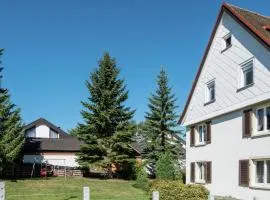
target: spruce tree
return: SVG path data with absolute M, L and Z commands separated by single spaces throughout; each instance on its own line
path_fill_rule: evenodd
M 80 138 L 84 143 L 81 147 L 78 157 L 79 163 L 84 166 L 91 164 L 98 165 L 110 169 L 111 164 L 130 165 L 135 159 L 130 144 L 131 144 L 134 131 L 134 127 L 130 122 L 134 113 L 130 108 L 123 105 L 128 98 L 128 93 L 124 84 L 124 80 L 118 77 L 120 72 L 119 68 L 116 65 L 115 59 L 111 58 L 109 54 L 105 53 L 103 57 L 99 62 L 99 67 L 94 72 L 90 74 L 90 80 L 86 81 L 86 85 L 89 92 L 89 96 L 87 101 L 83 101 L 82 104 L 84 108 L 81 112 L 84 122 L 83 124 L 79 124 L 72 132 Z
M 1 79 L 2 77 L 1 72 L 4 68 L 0 68 L 0 170 L 1 170 L 6 167 L 17 159 L 21 150 L 24 140 L 22 121 L 20 115 L 20 110 L 11 102 L 10 97 L 10 96 L 7 89 L 2 88 L 1 83 Z M 3 50 L 0 50 L 0 55 L 2 55 Z
M 172 88 L 168 86 L 168 77 L 164 69 L 162 69 L 159 74 L 157 80 L 157 88 L 154 94 L 151 94 L 148 106 L 149 110 L 146 114 L 145 119 L 146 117 L 144 128 L 144 134 L 147 139 L 147 143 L 144 152 L 143 156 L 148 160 L 149 164 L 154 167 L 160 155 L 166 151 L 171 153 L 175 159 L 179 159 L 180 149 L 181 147 L 179 142 L 175 139 L 174 135 L 181 133 L 176 129 L 177 125 L 177 119 L 178 117 L 175 112 L 176 107 L 176 99 L 174 94 L 172 94 Z

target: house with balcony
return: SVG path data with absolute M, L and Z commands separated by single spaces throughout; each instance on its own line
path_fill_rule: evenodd
M 209 189 L 211 196 L 230 196 L 245 200 L 270 200 L 270 194 L 270 17 L 232 5 L 224 3 L 220 10 L 206 49 L 192 85 L 190 93 L 179 121 L 179 123 L 187 128 L 186 137 L 186 182 L 193 184 L 202 184 Z

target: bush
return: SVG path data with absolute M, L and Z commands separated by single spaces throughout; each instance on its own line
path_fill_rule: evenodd
M 207 189 L 201 185 L 186 185 L 182 183 L 179 183 L 179 181 L 168 181 L 161 180 L 157 181 L 154 181 L 151 186 L 151 193 L 154 191 L 159 191 L 160 195 L 160 200 L 207 200 L 208 198 L 209 193 Z
M 122 163 L 122 165 L 118 171 L 117 169 L 117 173 L 118 177 L 126 180 L 134 180 L 136 177 L 136 172 L 135 161 L 129 161 L 131 162 Z
M 161 154 L 158 161 L 157 160 L 156 169 L 156 175 L 157 179 L 168 180 L 182 180 L 182 177 L 180 169 L 173 159 L 170 153 L 168 152 L 164 152 L 166 153 Z
M 150 182 L 149 184 L 148 176 L 144 168 L 143 167 L 139 167 L 138 169 L 137 167 L 137 175 L 136 182 L 134 186 L 141 189 L 146 190 L 144 191 L 149 191 L 150 187 Z

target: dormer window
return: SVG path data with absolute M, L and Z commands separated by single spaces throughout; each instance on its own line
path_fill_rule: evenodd
M 250 60 L 249 60 L 243 64 L 241 66 L 241 82 L 240 87 L 246 87 L 253 84 L 253 59 L 252 59 Z
M 215 101 L 215 80 L 213 80 L 207 83 L 206 84 L 206 88 L 205 99 L 205 103 L 207 104 Z
M 226 50 L 232 46 L 232 37 L 230 33 L 226 35 L 223 37 L 223 44 L 222 47 L 223 45 L 222 52 Z
M 231 45 L 231 36 L 230 36 L 225 39 L 226 47 L 227 48 L 229 48 Z

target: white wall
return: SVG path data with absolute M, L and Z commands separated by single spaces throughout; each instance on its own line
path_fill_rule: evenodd
M 226 13 L 225 13 L 222 18 L 209 51 L 200 76 L 196 86 L 186 114 L 183 121 L 183 125 L 187 126 L 219 115 L 228 112 L 245 107 L 246 106 L 261 101 L 266 100 L 270 98 L 270 51 L 268 50 L 242 27 L 237 23 Z M 239 86 L 240 64 L 248 59 L 252 58 L 253 56 L 255 62 L 254 75 L 254 85 L 251 87 L 237 93 Z M 216 101 L 204 107 L 205 99 L 205 83 L 213 79 L 215 77 L 216 95 Z M 232 36 L 232 47 L 221 53 L 223 46 L 222 47 L 223 37 L 231 31 Z
M 190 137 L 189 128 L 187 128 L 186 141 L 187 146 L 186 149 L 186 181 L 190 184 L 190 163 L 200 161 L 212 161 L 212 183 L 205 186 L 210 190 L 213 195 L 230 196 L 245 200 L 253 200 L 255 196 L 257 200 L 270 200 L 270 190 L 255 189 L 238 186 L 239 178 L 239 160 L 246 159 L 263 158 L 261 157 L 270 158 L 270 136 L 242 139 L 242 113 L 243 109 L 252 105 L 269 101 L 270 97 L 270 51 L 267 49 L 226 13 L 224 13 L 215 35 L 205 62 L 200 76 L 192 97 L 186 114 L 183 121 L 183 125 L 188 126 L 202 122 L 210 119 L 212 122 L 212 140 L 211 144 L 204 146 L 190 148 Z M 254 73 L 254 85 L 241 91 L 236 91 L 239 87 L 239 76 L 241 67 L 241 63 L 253 57 L 256 64 L 253 69 Z M 205 106 L 205 83 L 215 78 L 216 94 L 216 100 L 215 102 Z M 232 35 L 232 47 L 221 53 L 223 37 L 230 32 Z
M 26 131 L 26 136 L 29 137 L 44 138 L 50 138 L 50 127 L 49 127 L 46 125 L 40 124 L 42 125 L 37 125 L 37 126 L 30 129 Z M 59 134 L 58 134 L 55 132 L 56 133 L 58 138 L 59 138 Z
M 36 127 L 36 137 L 39 138 L 49 138 L 49 136 L 50 128 L 48 126 L 44 125 L 40 125 Z
M 35 163 L 41 163 L 42 161 L 46 161 L 50 164 L 55 165 L 65 166 L 65 165 L 69 167 L 77 167 L 79 166 L 77 162 L 76 161 L 76 157 L 75 153 L 54 153 L 45 153 L 41 155 L 24 155 L 23 162 L 24 163 L 34 163 L 35 160 Z
M 186 137 L 187 139 L 187 149 L 186 171 L 187 169 L 186 179 L 187 183 L 190 183 L 190 163 L 198 161 L 212 161 L 212 183 L 205 186 L 210 190 L 213 195 L 231 196 L 245 200 L 253 200 L 253 197 L 257 197 L 258 200 L 270 200 L 270 190 L 263 190 L 241 187 L 238 185 L 239 179 L 238 164 L 239 160 L 246 159 L 252 159 L 261 157 L 270 158 L 270 135 L 264 137 L 242 138 L 242 110 L 218 117 L 212 120 L 212 127 L 211 129 L 212 143 L 205 146 L 195 147 L 190 147 L 190 133 L 188 129 Z

